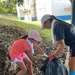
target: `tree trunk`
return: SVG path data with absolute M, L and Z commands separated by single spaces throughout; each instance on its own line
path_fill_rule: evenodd
M 35 21 L 37 17 L 36 12 L 36 0 L 31 0 L 31 14 L 32 18 L 34 18 Z
M 13 14 L 13 10 L 14 2 L 13 0 L 9 0 L 8 3 L 9 13 L 12 14 Z

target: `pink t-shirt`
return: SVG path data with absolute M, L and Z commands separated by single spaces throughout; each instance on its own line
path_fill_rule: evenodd
M 30 50 L 30 46 L 29 45 L 25 39 L 20 39 L 16 41 L 15 41 L 12 46 L 9 52 L 11 58 L 12 57 L 17 57 L 24 52 L 28 50 Z

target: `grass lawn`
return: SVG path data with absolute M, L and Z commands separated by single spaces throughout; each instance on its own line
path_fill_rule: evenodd
M 51 31 L 49 30 L 40 30 L 41 23 L 39 22 L 41 21 L 31 21 L 19 20 L 15 15 L 5 14 L 0 14 L 0 25 L 7 25 L 12 26 L 10 25 L 15 26 L 17 26 L 23 28 L 28 32 L 31 30 L 35 30 L 39 33 L 42 38 L 43 36 L 43 39 L 47 40 L 45 41 L 50 41 L 51 39 Z
M 31 30 L 35 30 L 39 33 L 42 38 L 43 36 L 43 40 L 44 39 L 47 41 L 51 41 L 51 31 L 49 30 L 44 29 L 46 30 L 40 30 L 41 23 L 39 22 L 41 21 L 31 21 L 19 20 L 16 15 L 4 14 L 0 14 L 0 25 L 7 25 L 11 26 L 11 25 L 13 26 L 17 26 L 23 28 L 28 32 Z M 71 23 L 71 21 L 67 21 L 65 22 Z

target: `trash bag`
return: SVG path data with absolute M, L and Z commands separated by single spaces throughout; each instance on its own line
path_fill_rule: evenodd
M 66 68 L 63 64 L 58 58 L 55 58 L 51 61 L 46 60 L 45 63 L 40 70 L 43 71 L 44 74 L 47 75 L 68 75 L 68 72 Z
M 48 60 L 47 58 L 44 62 L 44 64 L 41 68 L 40 71 L 42 71 L 45 75 L 46 68 L 47 62 L 48 64 Z

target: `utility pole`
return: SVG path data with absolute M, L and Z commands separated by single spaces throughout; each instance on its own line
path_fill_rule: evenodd
M 75 0 L 73 0 L 72 3 L 72 23 L 75 27 Z

